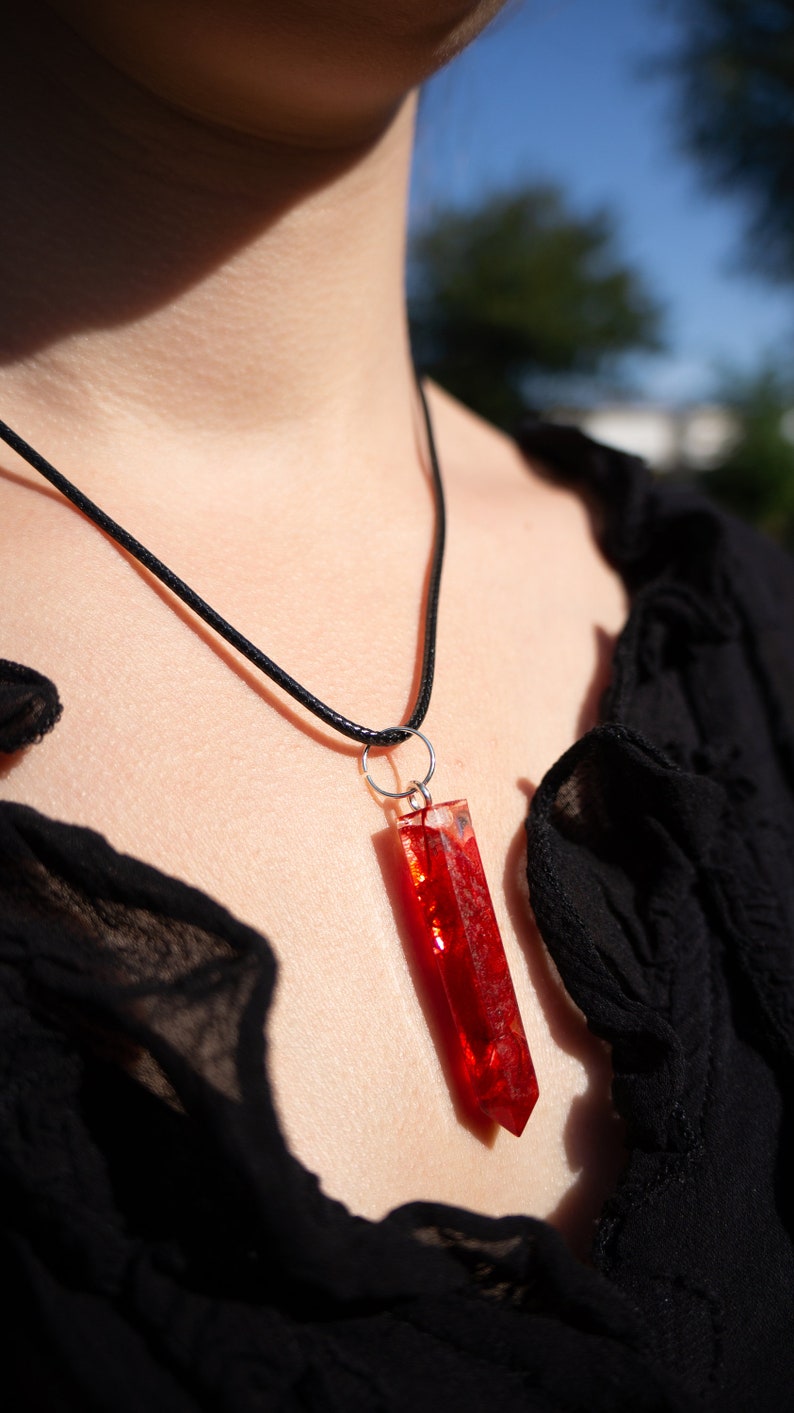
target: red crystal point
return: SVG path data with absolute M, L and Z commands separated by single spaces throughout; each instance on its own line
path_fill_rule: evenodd
M 401 817 L 396 824 L 407 860 L 419 912 L 439 970 L 473 1093 L 485 1114 L 518 1137 L 522 1132 L 538 1098 L 538 1085 L 466 801 L 460 800 L 439 805 L 431 805 Z

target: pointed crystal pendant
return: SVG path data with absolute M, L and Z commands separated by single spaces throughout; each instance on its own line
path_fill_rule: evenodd
M 519 1137 L 538 1098 L 538 1086 L 466 800 L 436 805 L 432 804 L 401 817 L 397 824 L 423 926 L 435 959 L 460 1043 L 464 1064 L 477 1102 L 486 1115 Z

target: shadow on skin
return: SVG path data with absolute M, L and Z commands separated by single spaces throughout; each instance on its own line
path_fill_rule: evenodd
M 25 748 L 9 753 L 0 754 L 0 779 L 4 779 L 8 777 L 17 766 L 21 764 L 25 754 Z
M 524 827 L 516 835 L 509 851 L 504 877 L 504 892 L 513 926 L 523 948 L 530 981 L 544 1015 L 553 1044 L 579 1062 L 587 1077 L 585 1090 L 572 1102 L 562 1135 L 572 1183 L 554 1210 L 546 1218 L 565 1238 L 570 1248 L 580 1255 L 586 1255 L 591 1242 L 594 1224 L 625 1163 L 622 1122 L 613 1109 L 610 1095 L 612 1072 L 609 1047 L 588 1031 L 584 1017 L 567 992 L 556 967 L 542 939 L 532 912 L 526 878 L 526 837 Z M 530 801 L 535 789 L 527 781 L 518 782 Z
M 527 834 L 523 826 L 517 833 L 508 853 L 503 880 L 504 894 L 515 932 L 522 943 L 530 980 L 556 1046 L 579 1061 L 587 1075 L 587 1089 L 572 1102 L 562 1137 L 573 1182 L 547 1220 L 562 1234 L 573 1251 L 585 1258 L 591 1245 L 594 1226 L 606 1199 L 614 1189 L 627 1161 L 624 1126 L 611 1101 L 612 1069 L 610 1047 L 587 1030 L 585 1018 L 569 995 L 540 934 L 532 910 L 526 876 Z M 615 636 L 596 626 L 596 667 L 577 721 L 578 735 L 583 735 L 600 723 L 602 699 L 611 679 L 616 643 Z M 530 806 L 536 787 L 528 780 L 518 780 L 518 786 Z
M 583 701 L 577 721 L 577 735 L 579 739 L 601 723 L 603 718 L 603 699 L 612 682 L 615 655 L 620 635 L 610 633 L 597 624 L 594 628 L 594 636 L 596 652 L 596 667 Z
M 137 176 L 145 185 L 148 169 L 170 176 L 169 158 L 184 162 L 194 139 L 196 121 L 170 108 L 168 152 L 163 150 L 163 130 L 147 92 L 105 62 L 44 4 L 20 7 L 12 25 L 6 25 L 0 56 L 0 115 L 4 136 L 0 157 L 4 204 L 3 241 L 0 250 L 0 284 L 5 296 L 0 334 L 0 363 L 24 358 L 81 330 L 127 324 L 173 301 L 286 214 L 294 204 L 325 184 L 332 169 L 340 176 L 360 159 L 361 149 L 319 154 L 313 167 L 304 151 L 294 170 L 294 189 L 277 198 L 262 196 L 260 142 L 201 125 L 203 147 L 194 185 L 158 180 L 154 189 L 158 214 L 155 240 L 150 222 L 139 218 L 122 170 L 113 167 L 116 139 L 113 129 L 103 125 L 103 104 L 109 97 L 115 123 L 132 136 L 143 158 Z M 71 178 L 73 154 L 83 147 L 87 126 L 107 162 L 101 174 L 78 191 Z M 201 185 L 208 179 L 204 156 L 210 159 L 225 202 L 206 196 Z M 51 165 L 45 183 L 38 179 L 37 153 L 54 151 L 65 159 Z M 65 71 L 81 101 L 63 103 Z M 85 251 L 91 252 L 90 283 L 85 277 Z

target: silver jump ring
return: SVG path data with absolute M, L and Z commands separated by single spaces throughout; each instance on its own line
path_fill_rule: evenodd
M 425 783 L 414 781 L 410 783 L 412 787 L 407 796 L 408 802 L 415 811 L 426 806 L 432 806 L 432 799 Z M 418 801 L 414 798 L 418 796 Z
M 429 751 L 429 767 L 422 781 L 412 780 L 407 790 L 394 792 L 382 788 L 372 779 L 368 769 L 370 745 L 366 746 L 362 752 L 361 765 L 364 776 L 368 783 L 378 794 L 391 799 L 407 799 L 412 803 L 412 797 L 418 792 L 427 804 L 431 803 L 430 795 L 426 788 L 435 771 L 436 759 L 434 749 L 428 738 L 421 731 L 405 726 L 390 729 L 406 732 L 421 739 Z

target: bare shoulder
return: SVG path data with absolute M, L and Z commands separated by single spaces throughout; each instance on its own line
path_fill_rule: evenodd
M 510 544 L 531 550 L 531 560 L 524 565 L 527 573 L 542 580 L 546 595 L 565 587 L 577 599 L 595 592 L 612 624 L 622 622 L 626 608 L 625 588 L 618 572 L 606 561 L 599 543 L 599 507 L 581 490 L 561 483 L 541 464 L 528 457 L 513 438 L 493 426 L 436 385 L 430 384 L 431 405 L 438 439 L 444 450 L 444 471 L 449 501 L 486 536 L 489 532 L 506 548 Z
M 459 488 L 473 501 L 480 499 L 494 505 L 504 504 L 514 497 L 531 507 L 534 514 L 552 519 L 558 517 L 576 522 L 594 519 L 593 507 L 579 490 L 564 485 L 539 462 L 529 457 L 512 437 L 480 416 L 437 385 L 429 383 L 430 403 L 438 439 L 444 449 L 444 470 L 452 470 Z
M 526 479 L 527 463 L 515 441 L 505 433 L 479 415 L 437 384 L 429 382 L 427 386 L 434 423 L 439 439 L 444 445 L 445 455 L 471 480 L 472 489 L 479 478 L 483 489 L 497 494 L 504 484 L 505 477 L 521 473 Z

